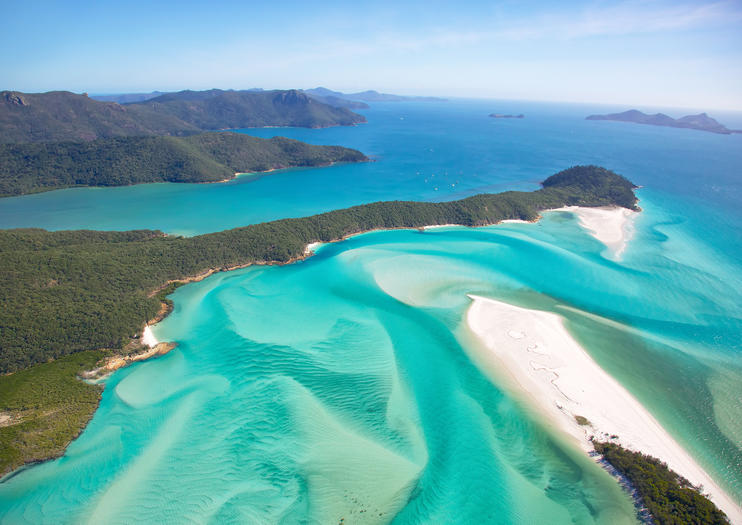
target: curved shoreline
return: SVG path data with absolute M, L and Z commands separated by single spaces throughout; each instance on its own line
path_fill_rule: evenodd
M 504 219 L 491 224 L 481 225 L 468 225 L 448 223 L 444 224 L 432 224 L 416 227 L 377 228 L 351 233 L 329 241 L 314 240 L 306 244 L 302 254 L 287 261 L 258 261 L 235 265 L 209 268 L 197 274 L 183 278 L 169 280 L 149 293 L 147 297 L 153 297 L 168 286 L 172 284 L 183 285 L 195 282 L 199 282 L 216 273 L 236 270 L 254 266 L 275 265 L 282 266 L 302 261 L 314 255 L 316 248 L 324 244 L 341 242 L 356 236 L 380 231 L 415 230 L 422 232 L 449 227 L 476 228 L 494 226 L 502 224 L 533 224 L 542 219 L 544 213 L 560 211 L 566 211 L 575 214 L 580 220 L 580 226 L 599 241 L 604 243 L 608 249 L 614 249 L 613 245 L 605 241 L 606 238 L 613 240 L 616 235 L 613 230 L 617 228 L 622 232 L 619 242 L 622 246 L 622 253 L 629 240 L 630 222 L 635 219 L 637 212 L 618 206 L 585 207 L 581 205 L 557 208 L 541 210 L 536 218 L 531 221 L 519 219 Z M 148 321 L 143 328 L 140 340 L 146 330 L 152 331 L 150 327 L 161 321 L 169 315 L 170 310 L 167 304 L 163 303 L 160 311 L 155 318 Z M 613 252 L 617 257 L 621 254 Z

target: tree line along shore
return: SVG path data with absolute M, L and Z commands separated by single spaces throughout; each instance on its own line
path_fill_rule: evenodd
M 285 168 L 325 166 L 338 163 L 364 162 L 370 160 L 358 150 L 336 146 L 318 146 L 282 137 L 263 139 L 239 133 L 225 132 L 208 132 L 184 137 L 162 136 L 140 136 L 107 138 L 84 142 L 41 142 L 10 144 L 0 144 L 0 197 L 25 194 L 79 186 L 118 186 L 157 182 L 197 183 L 228 181 L 237 173 L 253 173 Z

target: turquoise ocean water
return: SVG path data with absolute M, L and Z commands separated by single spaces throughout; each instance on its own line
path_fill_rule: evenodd
M 176 311 L 154 330 L 159 339 L 180 343 L 169 355 L 121 370 L 108 380 L 100 408 L 89 426 L 60 459 L 25 469 L 0 484 L 1 520 L 8 523 L 580 523 L 631 523 L 635 519 L 631 501 L 605 472 L 546 425 L 523 400 L 475 366 L 477 347 L 462 323 L 471 293 L 563 314 L 570 330 L 602 367 L 624 384 L 737 500 L 742 500 L 742 256 L 742 184 L 742 136 L 720 136 L 698 132 L 583 120 L 583 116 L 606 108 L 460 100 L 443 104 L 380 104 L 366 111 L 369 123 L 355 128 L 249 130 L 260 137 L 281 134 L 317 143 L 341 143 L 375 156 L 376 163 L 286 172 L 219 185 L 150 185 L 127 188 L 66 190 L 0 201 L 0 225 L 57 228 L 156 228 L 187 235 L 285 216 L 299 216 L 358 203 L 392 198 L 444 200 L 479 192 L 537 188 L 538 180 L 575 163 L 597 163 L 618 171 L 643 186 L 635 235 L 621 261 L 610 259 L 569 213 L 550 213 L 538 224 L 370 233 L 320 248 L 313 258 L 290 266 L 252 268 L 216 275 L 175 292 Z M 494 112 L 526 112 L 525 120 L 487 119 Z M 735 114 L 720 120 L 735 128 Z

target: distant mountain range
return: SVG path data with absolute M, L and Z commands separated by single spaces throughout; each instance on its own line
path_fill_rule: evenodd
M 184 91 L 166 94 L 136 104 L 150 109 L 154 112 L 177 116 L 180 119 L 203 130 L 229 129 L 274 126 L 289 126 L 315 128 L 354 124 L 366 122 L 366 118 L 347 109 L 329 105 L 319 101 L 298 90 L 276 91 L 226 91 L 215 89 L 207 91 Z M 126 104 L 126 108 L 134 107 L 134 104 Z
M 315 97 L 327 98 L 331 97 L 336 99 L 367 102 L 386 102 L 409 101 L 442 102 L 447 100 L 443 98 L 433 97 L 404 96 L 382 93 L 372 90 L 355 93 L 346 94 L 338 91 L 334 91 L 323 87 L 304 90 L 308 95 Z
M 371 90 L 348 94 L 321 87 L 301 91 L 313 99 L 328 105 L 340 108 L 353 109 L 365 109 L 369 107 L 365 102 L 375 102 L 418 101 L 439 102 L 446 101 L 446 99 L 434 97 L 403 96 L 383 93 Z M 170 93 L 155 91 L 149 93 L 137 93 L 106 95 L 91 95 L 90 98 L 100 101 L 109 102 L 115 102 L 121 104 L 128 104 L 147 101 Z M 252 88 L 241 92 L 256 93 L 262 93 L 267 92 L 260 88 Z M 212 90 L 200 93 L 206 93 L 219 90 Z
M 164 94 L 166 92 L 154 91 L 149 93 L 134 93 L 124 94 L 102 95 L 88 95 L 92 99 L 104 102 L 115 102 L 121 104 L 140 102 L 154 98 Z
M 163 94 L 144 100 L 122 104 L 97 100 L 86 96 L 63 91 L 33 94 L 9 91 L 0 92 L 0 142 L 10 143 L 15 142 L 74 141 L 125 136 L 152 135 L 190 135 L 201 131 L 274 126 L 291 126 L 315 128 L 361 123 L 366 121 L 364 117 L 345 108 L 328 105 L 298 90 L 278 91 L 226 91 L 214 89 L 206 91 L 185 91 Z M 133 94 L 119 97 L 137 98 Z
M 332 106 L 345 108 L 353 110 L 354 109 L 368 109 L 369 105 L 364 102 L 357 100 L 353 100 L 330 95 L 331 96 L 321 96 L 308 93 L 304 91 L 307 95 L 316 100 Z
M 591 115 L 585 118 L 588 120 L 606 120 L 637 123 L 641 124 L 680 128 L 684 128 L 723 134 L 742 133 L 742 130 L 731 130 L 706 114 L 690 115 L 675 119 L 662 113 L 658 113 L 653 115 L 647 114 L 637 110 L 631 110 L 620 113 L 601 115 Z

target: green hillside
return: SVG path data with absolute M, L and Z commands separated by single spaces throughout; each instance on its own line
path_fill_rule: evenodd
M 258 172 L 278 168 L 327 165 L 338 162 L 356 162 L 368 159 L 358 151 L 336 146 L 316 146 L 281 137 L 262 139 L 238 133 L 203 133 L 185 137 L 147 136 L 100 139 L 88 142 L 47 142 L 16 144 L 0 144 L 0 196 L 15 195 L 75 186 L 116 186 L 152 182 L 209 182 L 232 178 L 236 172 Z
M 180 135 L 199 132 L 198 128 L 171 115 L 154 113 L 140 106 L 123 106 L 110 102 L 101 102 L 84 96 L 62 91 L 32 94 L 4 91 L 0 95 L 0 142 L 9 143 L 22 142 L 59 141 L 85 141 L 105 137 L 144 135 Z
M 249 127 L 279 126 L 322 127 L 338 125 L 349 125 L 366 121 L 363 117 L 343 108 L 337 108 L 312 99 L 298 91 L 274 91 L 260 92 L 211 90 L 200 92 L 184 92 L 168 94 L 142 102 L 123 105 L 95 100 L 86 96 L 62 91 L 31 94 L 9 91 L 0 91 L 0 143 L 69 141 L 82 141 L 125 136 L 156 135 L 186 135 L 204 131 Z
M 174 116 L 187 123 L 203 130 L 211 130 L 274 126 L 288 126 L 317 128 L 338 125 L 349 125 L 365 122 L 365 118 L 346 109 L 332 106 L 321 102 L 297 90 L 252 92 L 253 91 L 231 91 L 212 90 L 200 92 L 188 91 L 167 94 L 142 102 L 125 106 L 128 107 L 145 107 L 158 114 Z

